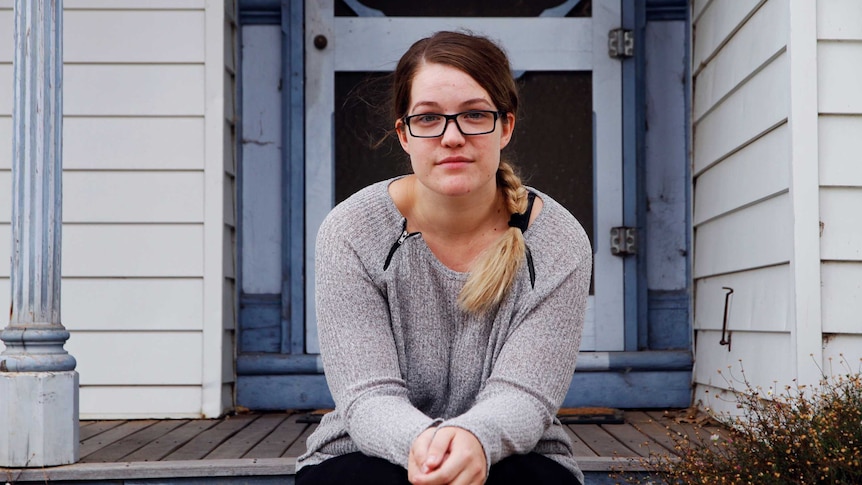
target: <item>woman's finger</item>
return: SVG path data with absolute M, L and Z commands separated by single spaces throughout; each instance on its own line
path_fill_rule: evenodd
M 427 483 L 464 484 L 483 484 L 486 473 L 486 459 L 482 445 L 472 433 L 463 429 L 453 427 L 440 429 L 437 434 L 429 449 L 428 460 L 432 455 L 432 448 L 437 455 L 438 446 L 442 448 L 443 443 L 449 443 L 439 467 L 424 473 L 423 478 Z
M 425 462 L 428 454 L 428 450 L 435 435 L 438 428 L 431 427 L 422 432 L 414 441 L 411 447 L 410 455 L 420 466 Z
M 455 434 L 454 428 L 444 428 L 436 430 L 427 449 L 427 453 L 424 458 L 422 472 L 427 473 L 438 468 L 443 463 L 449 452 L 452 440 Z

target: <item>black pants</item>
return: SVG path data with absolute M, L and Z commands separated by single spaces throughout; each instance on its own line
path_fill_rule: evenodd
M 409 485 L 406 469 L 380 458 L 370 457 L 358 452 L 331 458 L 317 465 L 304 467 L 297 474 L 297 485 Z M 560 464 L 540 454 L 532 453 L 525 455 L 514 455 L 504 459 L 491 467 L 486 485 L 523 485 L 527 484 L 546 485 L 580 485 L 576 477 Z

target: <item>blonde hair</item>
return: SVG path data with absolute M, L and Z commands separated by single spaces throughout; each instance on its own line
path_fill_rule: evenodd
M 474 314 L 482 314 L 499 304 L 507 294 L 526 256 L 527 249 L 521 229 L 510 226 L 502 236 L 478 256 L 471 269 L 470 274 L 458 298 L 461 309 Z M 520 214 L 526 211 L 528 203 L 528 193 L 521 180 L 509 163 L 502 161 L 497 172 L 497 184 L 502 190 L 507 210 L 511 214 Z
M 510 63 L 503 49 L 488 38 L 468 33 L 443 31 L 418 41 L 412 45 L 399 61 L 393 74 L 392 107 L 394 118 L 399 119 L 408 114 L 413 78 L 423 63 L 437 63 L 458 69 L 470 76 L 485 89 L 497 110 L 517 116 L 519 100 L 517 86 L 512 75 Z M 510 227 L 497 241 L 481 253 L 471 268 L 471 273 L 459 296 L 459 305 L 467 312 L 481 314 L 500 303 L 507 293 L 523 261 L 528 255 L 522 232 L 519 228 Z M 522 214 L 528 206 L 527 191 L 511 165 L 502 161 L 497 173 L 497 184 L 503 191 L 508 211 L 512 214 Z M 501 123 L 507 123 L 510 117 L 502 116 Z

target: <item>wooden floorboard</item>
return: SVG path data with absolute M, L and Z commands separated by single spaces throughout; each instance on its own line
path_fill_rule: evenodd
M 617 440 L 600 426 L 594 424 L 576 425 L 573 430 L 577 436 L 599 456 L 606 457 L 629 456 L 639 456 L 624 444 Z
M 286 413 L 242 414 L 221 419 L 112 421 L 82 421 L 80 430 L 82 459 L 79 463 L 37 471 L 0 469 L 0 474 L 17 477 L 22 481 L 81 480 L 156 480 L 164 478 L 194 478 L 213 483 L 220 477 L 254 476 L 263 477 L 288 477 L 294 474 L 296 460 L 306 449 L 306 439 L 318 425 L 298 422 L 305 414 Z M 624 424 L 568 424 L 563 427 L 571 439 L 576 460 L 585 472 L 636 471 L 644 469 L 644 458 L 656 453 L 669 456 L 674 448 L 674 441 L 668 433 L 685 433 L 694 435 L 701 441 L 713 434 L 724 436 L 724 431 L 710 423 L 703 429 L 676 415 L 650 411 L 626 411 Z
M 96 435 L 88 439 L 81 441 L 80 448 L 80 456 L 85 457 L 99 450 L 115 443 L 121 440 L 127 436 L 158 422 L 154 420 L 138 420 L 136 421 L 127 421 L 102 433 Z
M 253 422 L 260 415 L 238 415 L 220 421 L 219 423 L 196 436 L 191 440 L 178 449 L 167 456 L 162 460 L 199 460 L 204 458 L 211 452 L 229 438 L 237 433 L 243 428 Z
M 307 449 L 306 446 L 306 441 L 309 435 L 316 429 L 316 425 L 308 426 L 285 451 L 281 457 L 298 457 L 305 453 Z
M 664 423 L 665 420 L 657 421 L 644 412 L 636 411 L 634 412 L 625 412 L 625 420 L 645 435 L 649 436 L 652 441 L 660 445 L 662 448 L 654 452 L 658 453 L 671 452 L 678 455 L 675 441 L 670 435 L 671 432 Z
M 575 456 L 585 456 L 589 457 L 598 456 L 592 449 L 583 442 L 573 430 L 571 425 L 563 425 L 569 437 L 572 442 L 573 452 Z
M 82 462 L 140 461 L 215 460 L 297 457 L 305 452 L 305 441 L 317 426 L 298 422 L 303 414 L 273 413 L 269 414 L 244 414 L 218 420 L 109 421 L 88 423 L 81 429 L 95 435 L 82 440 Z M 673 449 L 674 442 L 669 432 L 695 434 L 695 425 L 675 422 L 659 412 L 626 412 L 626 424 L 572 424 L 564 426 L 572 442 L 575 455 L 582 457 L 646 457 L 651 452 L 665 453 Z M 708 431 L 700 430 L 701 437 Z
M 200 434 L 220 422 L 217 420 L 193 420 L 182 425 L 134 452 L 124 457 L 124 461 L 135 462 L 160 461 L 171 453 L 187 443 Z
M 669 430 L 677 434 L 677 436 L 686 438 L 696 445 L 705 444 L 709 444 L 709 438 L 712 433 L 708 432 L 703 426 L 699 426 L 694 424 L 677 420 L 664 415 L 661 411 L 650 411 L 646 413 L 655 420 L 660 420 L 665 423 Z
M 245 458 L 280 458 L 285 452 L 302 434 L 310 425 L 303 423 L 298 423 L 297 419 L 302 415 L 294 414 L 289 416 L 277 426 L 273 432 L 267 436 L 246 454 Z
M 245 455 L 267 436 L 273 432 L 286 418 L 284 415 L 263 415 L 237 433 L 230 439 L 221 444 L 205 457 L 205 459 L 236 459 L 244 457 Z
M 716 451 L 722 449 L 721 442 L 732 439 L 731 433 L 729 428 L 725 428 L 713 419 L 709 418 L 702 414 L 690 416 L 684 411 L 670 412 L 661 413 L 654 411 L 646 413 L 655 419 L 669 422 L 668 427 L 679 436 L 686 436 L 693 446 L 705 446 Z
M 126 421 L 120 420 L 106 420 L 102 421 L 87 421 L 85 426 L 81 426 L 79 430 L 79 440 L 83 442 L 83 441 L 117 426 L 120 425 Z
M 138 431 L 114 443 L 110 446 L 103 447 L 97 451 L 82 457 L 80 462 L 91 463 L 105 463 L 123 461 L 125 457 L 131 455 L 145 446 L 170 432 L 188 422 L 188 420 L 161 420 L 152 425 Z
M 601 426 L 603 430 L 610 434 L 614 439 L 623 444 L 630 450 L 643 457 L 648 457 L 651 441 L 649 437 L 645 435 L 629 424 L 609 424 Z

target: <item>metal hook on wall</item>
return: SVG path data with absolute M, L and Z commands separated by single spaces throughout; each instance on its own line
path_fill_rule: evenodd
M 722 330 L 720 345 L 728 345 L 728 351 L 732 350 L 731 349 L 731 333 L 727 329 L 728 316 L 730 303 L 730 298 L 734 291 L 731 287 L 722 287 L 722 289 L 726 291 L 725 300 Z

